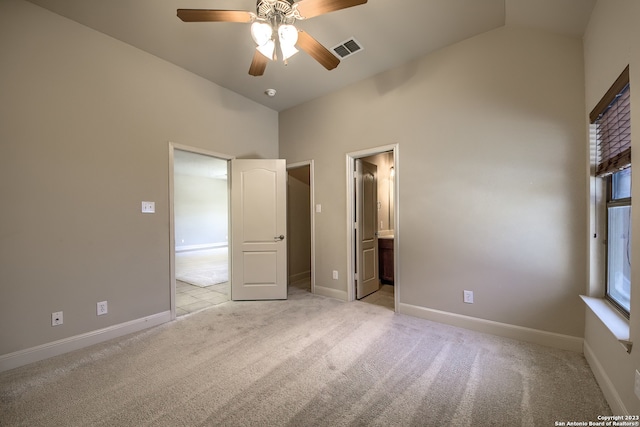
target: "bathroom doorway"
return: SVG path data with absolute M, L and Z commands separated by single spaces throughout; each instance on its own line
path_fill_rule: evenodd
M 399 297 L 399 287 L 398 272 L 396 267 L 398 255 L 398 199 L 397 195 L 398 181 L 398 145 L 392 145 L 347 154 L 348 174 L 348 212 L 350 256 L 348 262 L 348 293 L 350 302 L 357 299 L 362 301 L 384 306 L 395 311 Z M 367 188 L 375 185 L 375 195 Z
M 188 148 L 172 146 L 171 176 L 172 240 L 172 309 L 176 317 L 195 312 L 230 300 L 229 253 L 229 199 L 228 168 L 229 158 Z

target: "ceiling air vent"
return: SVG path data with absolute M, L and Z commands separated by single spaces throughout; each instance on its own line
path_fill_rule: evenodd
M 334 47 L 332 49 L 336 55 L 340 58 L 345 58 L 354 54 L 364 49 L 359 42 L 355 38 L 351 38 Z

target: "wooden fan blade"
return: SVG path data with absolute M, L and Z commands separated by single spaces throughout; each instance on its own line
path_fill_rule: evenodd
M 177 15 L 183 22 L 229 22 L 248 23 L 253 21 L 253 14 L 247 11 L 231 10 L 215 10 L 193 9 L 177 9 Z
M 361 5 L 367 3 L 367 0 L 301 0 L 294 4 L 301 16 L 305 18 L 310 18 L 334 11 Z
M 311 56 L 328 70 L 331 70 L 337 67 L 340 62 L 340 60 L 321 44 L 307 33 L 303 31 L 299 31 L 298 36 L 297 46 Z
M 269 60 L 256 49 L 254 53 L 254 56 L 249 70 L 249 74 L 253 76 L 261 76 L 264 74 L 268 61 Z

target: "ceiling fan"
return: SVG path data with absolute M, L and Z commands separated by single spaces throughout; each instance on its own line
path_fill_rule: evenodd
M 340 60 L 320 43 L 306 32 L 297 29 L 294 25 L 295 21 L 307 19 L 335 11 L 367 3 L 367 0 L 257 0 L 256 13 L 248 11 L 234 10 L 177 9 L 177 15 L 183 22 L 226 22 L 251 23 L 251 34 L 257 45 L 249 71 L 250 76 L 263 76 L 268 60 L 277 60 L 277 53 L 279 50 L 285 62 L 298 51 L 296 46 L 311 56 L 328 70 L 332 70 L 338 66 Z

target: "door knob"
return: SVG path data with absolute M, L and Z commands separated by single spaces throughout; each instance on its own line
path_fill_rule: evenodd
M 274 237 L 275 242 L 276 241 L 280 241 L 284 240 L 285 236 L 283 235 L 279 235 L 281 236 Z

